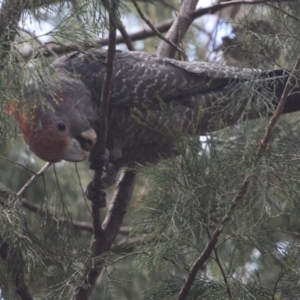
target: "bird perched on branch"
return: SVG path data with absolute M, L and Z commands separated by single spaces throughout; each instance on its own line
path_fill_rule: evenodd
M 167 158 L 176 154 L 171 137 L 163 132 L 166 126 L 175 124 L 180 131 L 188 133 L 195 132 L 202 134 L 233 124 L 246 118 L 256 118 L 263 112 L 269 114 L 276 107 L 289 74 L 282 70 L 266 71 L 255 69 L 243 69 L 202 62 L 185 62 L 156 56 L 141 52 L 127 52 L 117 51 L 114 60 L 112 85 L 108 116 L 108 131 L 106 147 L 109 152 L 109 162 L 113 164 L 116 170 L 123 166 L 131 166 L 135 163 L 156 163 L 161 157 Z M 26 98 L 26 107 L 15 113 L 26 142 L 35 154 L 46 161 L 53 162 L 64 160 L 75 162 L 84 160 L 88 153 L 92 153 L 97 136 L 100 113 L 97 108 L 97 104 L 100 100 L 106 69 L 106 50 L 97 49 L 83 53 L 77 52 L 57 59 L 51 64 L 52 74 L 34 79 L 28 84 Z M 284 112 L 291 112 L 300 110 L 300 102 L 296 93 L 289 96 Z M 103 189 L 112 183 L 104 183 Z

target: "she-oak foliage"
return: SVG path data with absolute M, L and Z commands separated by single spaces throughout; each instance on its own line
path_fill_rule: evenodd
M 189 136 L 182 134 L 174 124 L 163 132 L 175 140 L 176 147 L 181 155 L 174 159 L 161 161 L 158 165 L 138 166 L 139 176 L 133 201 L 124 224 L 133 227 L 130 238 L 120 234 L 111 250 L 93 260 L 103 261 L 104 271 L 90 299 L 176 299 L 192 265 L 202 252 L 212 233 L 228 209 L 246 174 L 251 169 L 257 148 L 263 136 L 271 106 L 267 96 L 254 103 L 260 118 L 254 121 L 247 120 L 247 115 L 235 126 L 211 133 L 201 138 L 196 134 Z M 187 299 L 296 299 L 300 297 L 299 284 L 299 211 L 300 207 L 299 132 L 298 114 L 282 116 L 273 131 L 271 143 L 266 154 L 252 171 L 255 175 L 245 196 L 225 228 L 211 257 L 199 272 Z M 17 192 L 32 174 L 10 161 L 1 160 L 0 229 L 0 285 L 5 299 L 14 299 L 16 280 L 23 280 L 29 287 L 35 299 L 69 299 L 74 285 L 80 281 L 80 272 L 88 256 L 88 247 L 91 236 L 90 232 L 73 229 L 71 220 L 92 221 L 82 195 L 81 186 L 85 187 L 91 175 L 87 164 L 57 164 L 26 191 L 26 199 L 34 203 L 38 209 L 35 214 L 27 210 L 19 199 L 13 196 L 9 190 Z M 255 7 L 241 22 L 238 33 L 232 39 L 226 55 L 230 55 L 243 66 L 268 67 L 291 69 L 299 48 L 299 8 L 297 3 L 282 3 L 277 8 Z M 94 39 L 98 33 L 105 32 L 105 10 L 98 1 L 82 2 L 47 6 L 45 12 L 36 6 L 32 18 L 50 21 L 56 26 L 50 33 L 58 43 L 75 42 L 85 50 L 84 45 Z M 19 101 L 18 93 L 23 91 L 25 83 L 34 75 L 47 78 L 48 57 L 38 55 L 28 61 L 19 53 L 28 43 L 38 53 L 41 45 L 26 32 L 19 30 L 15 42 L 2 64 L 1 75 L 1 104 L 4 108 L 8 102 Z M 14 133 L 6 116 L 1 114 L 1 147 L 5 156 L 27 168 L 37 170 L 43 163 L 35 157 L 16 139 L 7 139 Z M 146 12 L 165 9 L 165 15 L 159 15 L 162 19 L 170 17 L 170 9 L 162 4 L 143 3 L 142 7 Z M 196 38 L 199 33 L 193 26 L 185 42 L 187 50 L 201 43 Z M 120 6 L 120 15 L 140 21 L 126 6 Z M 259 31 L 259 19 L 267 19 L 272 30 Z M 239 107 L 229 106 L 224 108 L 224 114 L 233 114 Z M 162 109 L 171 117 L 171 108 L 162 104 Z M 135 238 L 141 242 L 131 245 L 125 241 Z M 177 5 L 176 1 L 164 1 L 171 5 Z M 137 122 L 144 122 L 143 117 L 139 115 Z M 257 24 L 258 29 L 254 31 L 253 24 Z M 252 62 L 257 55 L 258 61 Z M 144 42 L 143 47 L 150 46 Z

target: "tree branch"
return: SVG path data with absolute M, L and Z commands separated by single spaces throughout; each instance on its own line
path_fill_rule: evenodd
M 197 6 L 198 0 L 184 0 L 181 5 L 179 12 L 176 18 L 171 27 L 166 35 L 167 40 L 170 40 L 177 44 L 182 41 L 183 38 L 194 19 L 192 16 L 192 12 L 194 12 Z M 158 47 L 157 54 L 164 57 L 174 57 L 175 53 L 174 47 L 164 41 L 162 41 Z
M 120 179 L 115 190 L 107 215 L 103 223 L 103 230 L 105 233 L 105 243 L 103 243 L 99 240 L 97 241 L 94 239 L 91 247 L 93 256 L 98 256 L 106 251 L 110 249 L 115 238 L 123 221 L 124 216 L 127 210 L 128 205 L 133 191 L 135 175 L 135 170 L 126 171 L 121 173 Z M 84 286 L 77 287 L 74 292 L 72 299 L 75 300 L 88 300 L 92 292 L 98 278 L 101 272 L 103 267 L 101 263 L 94 263 L 90 260 L 88 260 L 83 276 L 84 280 Z
M 70 221 L 64 218 L 58 218 L 57 220 L 60 225 L 70 223 L 74 229 L 82 230 L 87 231 L 92 233 L 93 231 L 93 226 L 91 223 L 82 221 Z M 42 210 L 35 204 L 25 199 L 22 199 L 21 202 L 23 207 L 27 209 L 32 212 L 36 213 L 38 212 L 41 216 L 45 216 L 46 214 L 49 218 L 49 212 Z M 122 229 L 124 230 L 120 230 L 120 233 L 127 232 L 128 232 L 128 229 L 126 228 Z
M 55 42 L 50 42 L 41 47 L 40 50 L 43 55 L 47 57 L 52 55 L 52 51 L 58 55 L 65 54 L 70 52 L 79 50 L 83 48 L 85 49 L 94 48 L 97 46 L 107 46 L 110 39 L 106 38 L 104 39 L 95 39 L 88 43 L 84 44 L 78 44 L 70 42 L 71 43 L 62 44 Z M 245 4 L 246 5 L 255 5 L 269 2 L 266 0 L 258 0 L 254 1 L 246 0 L 244 1 L 235 1 L 223 2 L 204 8 L 200 8 L 191 13 L 190 17 L 194 20 L 208 14 L 214 14 L 219 11 L 229 6 Z M 128 36 L 132 42 L 137 41 L 156 36 L 157 34 L 151 29 L 144 29 L 133 33 L 128 35 Z M 168 31 L 171 27 L 175 19 L 172 18 L 158 24 L 154 27 L 161 33 Z M 126 43 L 126 38 L 123 36 L 117 36 L 116 39 L 116 44 Z M 28 51 L 23 54 L 24 59 L 28 59 L 32 56 L 32 52 Z M 293 2 L 296 0 L 279 0 L 275 2 Z M 51 49 L 51 52 L 48 51 Z
M 164 41 L 172 47 L 174 48 L 174 50 L 179 52 L 184 55 L 185 55 L 184 50 L 179 47 L 174 43 L 170 40 L 162 35 L 157 28 L 153 25 L 149 19 L 145 17 L 143 13 L 135 0 L 132 0 L 132 2 L 141 18 L 145 21 L 148 26 Z
M 130 37 L 123 24 L 119 24 L 117 27 L 122 36 L 127 47 L 129 51 L 135 51 L 135 49 L 130 38 Z
M 19 191 L 16 195 L 17 197 L 21 198 L 22 196 L 28 188 L 38 177 L 42 176 L 45 171 L 51 166 L 51 163 L 46 163 L 40 170 L 39 172 L 38 172 L 29 179 Z
M 116 24 L 115 18 L 110 11 L 109 14 L 109 42 L 106 60 L 106 71 L 100 100 L 98 104 L 98 109 L 100 118 L 99 129 L 97 136 L 97 142 L 93 151 L 96 158 L 104 154 L 107 136 L 108 126 L 108 119 L 107 119 L 113 70 L 113 62 L 115 54 Z M 87 189 L 87 198 L 92 201 L 92 210 L 93 236 L 90 248 L 90 251 L 93 257 L 97 256 L 106 251 L 107 247 L 107 241 L 106 236 L 101 224 L 100 209 L 101 207 L 105 206 L 105 193 L 97 187 L 101 185 L 103 169 L 102 167 L 95 171 L 94 177 Z M 83 287 L 75 288 L 74 299 L 88 299 L 95 285 L 102 268 L 102 264 L 100 262 L 93 264 L 89 258 L 85 265 L 86 268 L 82 275 L 83 281 L 88 288 Z
M 59 218 L 55 220 L 57 220 L 60 225 L 70 223 L 74 229 L 87 231 L 93 233 L 93 227 L 92 223 L 87 222 L 83 221 L 71 221 L 64 218 Z M 49 211 L 47 211 L 41 210 L 39 206 L 34 203 L 23 198 L 22 197 L 21 203 L 23 207 L 34 213 L 39 213 L 42 217 L 46 215 L 51 216 Z M 8 190 L 4 189 L 0 187 L 1 198 L 8 197 L 16 197 L 16 194 Z M 131 231 L 131 228 L 125 226 L 120 228 L 118 233 L 124 235 L 129 235 Z M 0 202 L 0 204 L 1 204 L 5 206 L 7 204 Z M 1 255 L 1 245 L 0 247 L 0 257 Z M 0 245 L 1 243 L 1 238 L 0 240 Z
M 213 250 L 215 255 L 215 259 L 218 265 L 222 275 L 226 288 L 226 289 L 229 299 L 232 299 L 232 297 L 229 284 L 228 283 L 227 277 L 223 268 L 221 262 L 219 258 L 218 252 L 216 247 L 213 247 Z M 206 228 L 207 236 L 208 234 L 209 239 L 211 239 L 211 236 L 208 228 Z
M 100 120 L 99 125 L 99 130 L 97 134 L 97 141 L 94 149 L 93 150 L 93 155 L 97 158 L 104 155 L 108 129 L 108 112 L 110 96 L 112 80 L 113 70 L 113 63 L 115 55 L 116 39 L 116 23 L 115 18 L 110 12 L 109 19 L 109 42 L 107 54 L 106 59 L 106 70 L 103 87 L 102 88 L 101 98 L 97 105 L 99 113 Z M 102 178 L 102 169 L 104 168 L 100 168 L 95 171 L 94 177 L 90 185 L 91 191 L 95 193 L 91 198 L 89 192 L 87 194 L 88 198 L 93 201 L 94 204 L 96 204 L 95 200 L 98 198 L 97 203 L 98 208 L 102 207 L 100 201 L 104 202 L 103 201 L 103 194 L 101 195 L 98 186 L 100 186 Z M 95 228 L 101 228 L 101 224 L 100 220 Z M 97 195 L 97 191 L 99 191 L 99 195 Z M 95 218 L 97 216 L 93 214 Z
M 254 161 L 251 169 L 246 175 L 236 195 L 232 201 L 230 206 L 225 215 L 218 225 L 213 234 L 199 258 L 195 261 L 181 290 L 177 299 L 178 300 L 183 300 L 187 299 L 189 292 L 198 272 L 203 266 L 203 265 L 210 257 L 211 253 L 214 249 L 220 235 L 224 227 L 230 219 L 236 207 L 243 199 L 247 192 L 249 184 L 251 180 L 254 175 L 253 169 L 257 166 L 261 158 L 265 153 L 269 144 L 270 139 L 272 130 L 278 119 L 283 112 L 288 96 L 291 92 L 295 83 L 296 78 L 295 77 L 296 73 L 299 68 L 300 64 L 300 56 L 299 56 L 289 77 L 286 84 L 278 105 L 266 128 L 266 132 L 264 137 L 255 155 Z
M 113 244 L 112 248 L 111 246 L 111 251 L 115 252 L 120 251 L 124 251 L 124 250 L 128 251 L 133 250 L 136 246 L 140 246 L 144 244 L 145 240 L 143 238 L 139 237 L 135 237 L 133 238 L 129 238 L 125 240 L 123 240 L 117 243 Z
M 103 228 L 106 234 L 108 244 L 111 245 L 113 242 L 122 224 L 125 215 L 127 211 L 127 209 L 133 190 L 133 186 L 135 178 L 135 170 L 130 170 L 124 171 L 121 174 L 118 185 L 114 192 L 111 203 L 106 216 L 103 223 Z
M 8 158 L 1 155 L 0 154 L 0 159 L 6 160 L 7 161 L 24 169 L 29 172 L 33 174 L 36 174 L 34 171 L 28 168 L 23 165 Z

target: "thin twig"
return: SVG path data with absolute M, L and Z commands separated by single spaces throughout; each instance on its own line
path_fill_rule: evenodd
M 209 259 L 210 255 L 213 250 L 224 227 L 230 219 L 236 207 L 243 199 L 248 189 L 249 184 L 254 174 L 253 170 L 257 165 L 264 154 L 269 144 L 270 139 L 272 130 L 278 119 L 282 113 L 289 94 L 290 94 L 292 90 L 295 83 L 295 75 L 300 65 L 300 56 L 299 56 L 289 77 L 286 84 L 282 94 L 278 105 L 266 128 L 266 132 L 264 137 L 256 153 L 255 158 L 250 171 L 246 175 L 236 195 L 232 201 L 230 206 L 227 211 L 225 215 L 218 225 L 213 234 L 202 253 L 192 266 L 187 278 L 178 296 L 177 300 L 183 300 L 187 299 L 189 292 L 198 272 L 202 267 L 205 262 Z
M 83 197 L 85 202 L 86 207 L 90 214 L 90 215 L 92 214 L 89 206 L 87 202 L 89 200 L 86 197 L 83 186 L 82 184 L 80 175 L 78 169 L 76 161 L 75 164 L 75 169 L 78 179 L 82 194 Z
M 282 15 L 286 15 L 295 20 L 298 22 L 300 22 L 300 18 L 296 16 L 291 14 L 285 10 L 283 9 L 279 6 L 274 5 L 271 3 L 267 3 L 265 4 L 275 9 L 280 11 L 280 12 L 284 14 Z
M 229 297 L 229 299 L 232 299 L 232 297 L 229 285 L 227 279 L 227 277 L 220 261 L 216 247 L 212 248 L 214 249 L 215 259 L 218 265 L 222 275 L 224 282 L 226 286 L 227 293 Z M 211 239 L 211 236 L 208 228 L 206 228 L 207 236 L 208 234 L 209 239 Z
M 242 268 L 240 272 L 239 271 L 239 276 L 240 277 L 236 278 L 237 285 L 236 283 L 233 293 L 232 298 L 229 300 L 236 299 L 236 297 L 243 284 L 242 283 L 242 277 L 245 271 L 245 267 L 248 260 L 249 260 L 250 253 L 248 250 L 245 256 L 242 264 Z M 243 250 L 242 252 L 244 252 Z M 242 243 L 243 245 L 243 242 Z M 245 246 L 244 247 L 245 249 Z
M 277 288 L 279 283 L 284 276 L 284 274 L 282 270 L 279 274 L 278 278 L 275 283 L 274 286 L 272 297 L 271 299 L 274 300 L 276 300 L 276 296 L 274 295 L 276 295 L 278 291 Z
M 111 251 L 115 252 L 120 251 L 126 250 L 127 251 L 131 249 L 137 247 L 135 246 L 140 246 L 144 244 L 145 241 L 144 238 L 139 237 L 135 237 L 133 238 L 129 238 L 125 240 L 123 240 L 117 243 L 113 244 L 112 248 L 111 246 Z
M 82 221 L 75 221 L 73 220 L 71 221 L 67 219 L 63 218 L 58 218 L 58 220 L 55 216 L 55 220 L 57 220 L 59 224 L 68 224 L 72 225 L 74 229 L 83 230 L 91 232 L 93 232 L 93 227 L 91 223 Z M 34 213 L 39 213 L 42 217 L 44 216 L 51 217 L 51 212 L 43 210 L 39 206 L 32 202 L 26 199 L 22 198 L 21 203 L 23 207 Z M 11 197 L 15 198 L 16 194 L 11 192 L 11 191 L 1 188 L 0 189 L 0 193 L 3 195 L 1 196 L 5 195 L 5 198 Z M 119 229 L 118 233 L 124 235 L 129 235 L 131 231 L 131 227 L 125 226 Z M 6 207 L 7 203 L 1 202 L 0 203 L 2 206 Z M 1 237 L 0 239 L 0 245 L 1 243 Z
M 38 43 L 39 44 L 43 46 L 44 44 L 40 41 L 38 37 L 36 37 L 34 33 L 28 30 L 23 27 L 18 26 L 18 28 L 19 30 L 24 32 L 28 35 L 31 36 L 32 39 L 37 41 Z
M 116 39 L 116 21 L 114 13 L 113 1 L 111 6 L 107 2 L 107 7 L 109 10 L 109 42 L 106 60 L 106 70 L 103 87 L 102 88 L 101 98 L 97 106 L 99 111 L 100 120 L 99 125 L 99 131 L 97 135 L 97 142 L 93 151 L 96 157 L 103 155 L 105 148 L 107 138 L 108 126 L 108 112 L 111 88 L 113 69 L 113 64 L 115 55 Z M 96 198 L 92 202 L 92 209 L 93 237 L 90 248 L 90 251 L 93 257 L 97 256 L 108 250 L 110 246 L 107 242 L 106 234 L 102 227 L 100 213 L 100 201 L 102 191 L 97 188 L 100 184 L 102 179 L 102 169 L 100 169 L 95 171 L 94 177 L 91 183 L 90 183 L 96 194 Z M 79 300 L 89 299 L 91 293 L 94 287 L 102 269 L 102 265 L 101 262 L 97 263 L 93 263 L 89 258 L 85 264 L 85 270 L 83 271 L 82 278 L 87 288 L 80 286 L 75 287 L 72 299 Z
M 22 196 L 28 188 L 38 177 L 43 176 L 43 174 L 51 165 L 52 164 L 48 162 L 34 175 L 29 179 L 19 191 L 16 195 L 18 197 L 22 197 Z
M 169 258 L 165 256 L 163 256 L 163 259 L 171 263 L 176 267 L 184 270 L 187 272 L 189 272 L 189 269 L 187 267 L 183 266 L 172 259 Z
M 59 219 L 54 218 L 57 220 L 60 225 L 70 223 L 74 229 L 84 230 L 89 232 L 93 232 L 93 227 L 91 223 L 80 221 L 69 221 L 68 219 L 62 218 L 57 218 Z M 35 213 L 39 213 L 42 217 L 47 215 L 48 218 L 49 216 L 49 212 L 47 212 L 44 210 L 40 209 L 40 207 L 32 202 L 25 199 L 22 199 L 22 206 L 30 211 Z M 127 230 L 127 228 L 125 228 L 125 233 Z
M 75 220 L 70 221 L 64 218 L 59 218 L 57 219 L 59 224 L 63 224 L 70 223 L 73 228 L 78 230 L 82 230 L 90 232 L 93 232 L 93 227 L 92 223 L 81 221 L 73 221 Z M 39 212 L 40 215 L 43 216 L 46 214 L 43 210 L 41 210 L 39 206 L 25 199 L 22 199 L 22 206 L 30 211 L 35 213 Z M 125 235 L 129 235 L 131 231 L 131 228 L 125 226 L 120 228 L 118 233 L 121 234 Z M 47 214 L 48 218 L 49 216 L 49 212 L 47 212 Z
M 4 157 L 0 155 L 0 158 L 7 161 L 12 163 L 22 168 L 31 173 L 37 175 L 35 174 L 37 173 L 32 170 L 19 163 L 9 159 L 9 158 Z
M 110 14 L 109 20 L 110 24 L 109 38 L 109 42 L 106 60 L 106 72 L 104 80 L 104 84 L 102 90 L 101 98 L 98 104 L 100 119 L 100 124 L 99 131 L 97 137 L 97 142 L 94 151 L 96 156 L 103 155 L 106 143 L 107 138 L 108 126 L 108 119 L 107 119 L 111 88 L 113 71 L 113 63 L 115 55 L 116 39 L 116 26 L 115 21 Z M 97 187 L 101 181 L 102 175 L 102 169 L 96 171 L 92 183 L 93 187 L 97 189 Z
M 53 164 L 53 169 L 56 182 L 57 188 L 59 192 L 61 202 L 63 202 L 63 198 L 62 193 L 60 186 L 59 180 L 58 177 L 56 170 L 55 164 Z
M 185 56 L 185 53 L 183 49 L 178 46 L 170 40 L 163 35 L 151 22 L 148 18 L 144 15 L 139 6 L 135 0 L 132 0 L 132 2 L 140 16 L 154 32 L 163 40 L 183 55 Z

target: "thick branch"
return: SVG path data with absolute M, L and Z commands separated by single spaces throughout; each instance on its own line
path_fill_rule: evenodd
M 109 10 L 109 42 L 106 60 L 106 71 L 101 96 L 100 103 L 98 103 L 99 117 L 100 115 L 99 131 L 97 135 L 97 142 L 93 151 L 93 154 L 96 158 L 104 155 L 108 129 L 108 110 L 109 104 L 113 70 L 113 63 L 115 54 L 116 38 L 116 29 L 117 29 L 115 12 L 116 8 L 113 1 L 111 4 L 104 2 Z M 99 256 L 110 248 L 110 245 L 107 241 L 106 233 L 102 227 L 100 215 L 100 208 L 103 207 L 103 201 L 105 201 L 105 193 L 97 187 L 100 186 L 102 178 L 102 168 L 95 171 L 94 177 L 87 190 L 89 191 L 87 195 L 92 202 L 93 237 L 90 249 L 90 251 L 93 257 Z M 85 265 L 85 269 L 82 275 L 83 281 L 85 286 L 75 287 L 74 293 L 72 299 L 82 300 L 89 299 L 94 287 L 103 267 L 101 262 L 95 263 L 90 259 L 88 259 Z M 90 194 L 92 191 L 93 197 Z M 117 230 L 119 231 L 121 225 Z
M 103 230 L 105 233 L 105 243 L 98 244 L 96 240 L 93 240 L 92 247 L 93 247 L 92 251 L 95 256 L 99 255 L 110 249 L 115 238 L 123 221 L 124 216 L 127 210 L 128 205 L 131 197 L 134 185 L 135 173 L 132 169 L 131 171 L 122 172 L 119 183 L 116 188 L 109 208 L 108 213 L 103 223 Z M 74 300 L 88 300 L 92 292 L 98 278 L 102 270 L 103 266 L 100 264 L 93 264 L 89 261 L 83 274 L 84 282 L 87 287 L 80 287 L 76 289 L 74 294 L 72 298 Z
M 172 41 L 177 45 L 183 38 L 194 19 L 191 14 L 195 11 L 198 1 L 199 0 L 184 0 L 181 6 L 178 14 L 176 18 L 168 32 L 166 36 L 167 39 Z M 159 46 L 157 52 L 158 56 L 169 57 L 174 57 L 176 51 L 173 46 L 165 42 L 167 41 L 162 41 Z
M 55 42 L 50 42 L 45 44 L 45 46 L 41 47 L 41 53 L 45 56 L 53 56 L 52 52 L 56 53 L 57 55 L 64 54 L 82 49 L 94 48 L 97 46 L 107 46 L 110 39 L 106 38 L 104 39 L 95 39 L 86 44 L 67 43 L 63 45 Z M 264 0 L 249 1 L 245 0 L 246 1 L 235 1 L 223 2 L 204 8 L 200 8 L 193 12 L 192 12 L 190 16 L 193 20 L 208 14 L 214 14 L 219 11 L 227 7 L 234 5 L 239 5 L 243 4 L 248 5 L 254 5 L 266 3 L 268 1 Z M 137 32 L 128 35 L 131 41 L 137 41 L 156 36 L 157 34 L 151 29 L 144 29 Z M 163 22 L 162 22 L 155 26 L 156 30 L 162 33 L 168 31 L 171 27 L 175 19 L 169 19 Z M 126 43 L 126 37 L 118 36 L 116 39 L 116 44 Z M 31 57 L 32 53 L 30 51 L 23 53 L 23 57 L 27 59 Z M 272 1 L 275 2 L 292 2 L 296 0 L 283 0 L 281 1 Z
M 107 240 L 110 246 L 112 244 L 122 224 L 133 190 L 133 185 L 136 174 L 134 170 L 129 170 L 131 171 L 126 171 L 121 174 L 117 188 L 114 192 L 112 200 L 103 224 L 103 228 L 106 234 Z
M 215 247 L 219 237 L 224 227 L 230 219 L 236 207 L 243 199 L 247 192 L 249 184 L 254 174 L 253 170 L 258 164 L 261 158 L 265 153 L 269 144 L 270 139 L 272 130 L 278 119 L 283 112 L 288 96 L 291 92 L 295 83 L 295 75 L 300 65 L 300 56 L 299 56 L 292 71 L 286 84 L 278 105 L 275 111 L 266 128 L 266 132 L 264 137 L 260 144 L 255 156 L 253 164 L 251 169 L 246 175 L 236 195 L 232 201 L 230 206 L 225 215 L 215 230 L 211 238 L 207 244 L 204 250 L 200 256 L 193 265 L 183 286 L 177 299 L 178 300 L 183 300 L 187 299 L 189 292 L 198 272 L 203 266 L 203 265 L 209 258 L 211 254 Z
M 100 119 L 99 126 L 99 131 L 97 135 L 97 142 L 93 151 L 96 157 L 104 154 L 105 147 L 106 143 L 108 128 L 108 111 L 113 71 L 113 63 L 115 55 L 116 39 L 116 24 L 113 16 L 110 13 L 109 20 L 110 24 L 109 31 L 109 42 L 106 60 L 106 70 L 102 92 L 100 101 L 98 106 Z M 101 181 L 102 175 L 102 169 L 100 169 L 95 171 L 95 174 L 92 183 L 92 187 L 96 189 L 99 185 Z
M 129 51 L 135 51 L 135 49 L 130 38 L 130 37 L 123 24 L 119 24 L 117 27 L 122 36 L 127 47 Z

